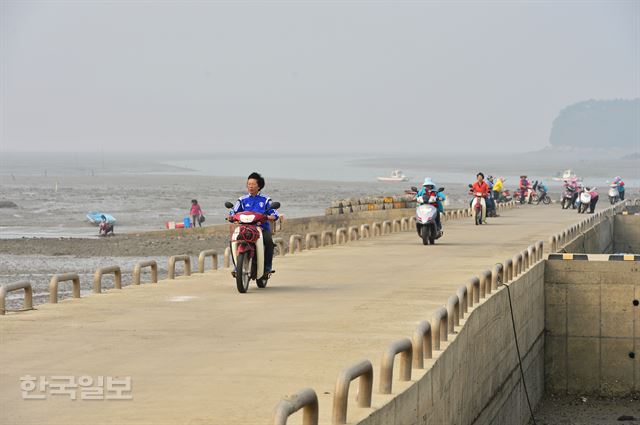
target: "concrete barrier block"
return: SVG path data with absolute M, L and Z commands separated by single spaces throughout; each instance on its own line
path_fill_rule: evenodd
M 431 374 L 427 373 L 421 378 L 417 384 L 418 390 L 418 400 L 417 409 L 418 423 L 421 424 L 425 423 L 433 408 L 433 383 Z
M 582 285 L 578 284 L 568 284 L 567 287 L 567 296 L 571 304 L 583 305 L 598 306 L 600 305 L 600 293 L 601 289 L 599 284 L 586 284 Z
M 567 337 L 567 394 L 582 394 L 596 392 L 599 390 L 600 361 L 600 340 L 596 338 Z
M 609 395 L 622 395 L 627 394 L 634 390 L 634 363 L 637 359 L 631 359 L 628 354 L 634 350 L 634 346 L 633 339 L 609 339 L 603 338 L 601 341 L 601 364 L 607 366 L 601 368 L 600 385 L 600 390 L 602 394 Z
M 382 406 L 375 410 L 375 414 L 372 415 L 359 422 L 358 421 L 358 425 L 384 425 L 395 424 L 395 399 L 391 399 L 388 403 Z M 375 408 L 378 406 L 372 406 Z

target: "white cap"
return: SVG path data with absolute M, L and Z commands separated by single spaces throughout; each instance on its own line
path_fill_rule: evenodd
M 427 186 L 430 185 L 435 187 L 436 186 L 434 182 L 428 177 L 427 177 L 424 179 L 423 186 Z

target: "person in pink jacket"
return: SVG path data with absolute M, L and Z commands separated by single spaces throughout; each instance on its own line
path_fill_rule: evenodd
M 195 227 L 197 223 L 201 228 L 202 218 L 204 218 L 203 212 L 201 208 L 196 199 L 192 199 L 192 203 L 190 211 L 191 223 L 191 227 Z

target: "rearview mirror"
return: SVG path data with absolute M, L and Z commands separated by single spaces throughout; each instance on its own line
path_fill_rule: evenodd
M 471 184 L 469 184 L 468 187 L 471 188 L 474 186 Z
M 233 208 L 233 204 L 230 202 L 228 201 L 224 203 L 225 207 L 230 209 Z
M 417 187 L 413 186 L 412 185 L 411 190 L 414 192 L 418 192 L 418 191 Z
M 276 210 L 280 208 L 281 204 L 278 202 L 272 202 L 271 207 L 272 209 L 276 209 Z
M 442 187 L 438 189 L 438 192 L 442 192 L 446 189 L 443 187 Z

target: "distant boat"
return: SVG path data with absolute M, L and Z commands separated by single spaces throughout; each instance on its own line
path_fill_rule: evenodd
M 403 172 L 399 170 L 394 170 L 389 177 L 378 177 L 377 179 L 378 181 L 391 182 L 402 182 L 409 181 L 409 178 L 403 174 Z
M 105 213 L 94 211 L 87 213 L 86 217 L 90 223 L 94 224 L 98 224 L 102 221 L 102 216 L 104 215 L 107 221 L 107 222 L 112 224 L 116 222 L 116 220 L 112 215 Z
M 572 170 L 568 169 L 563 172 L 561 177 L 555 177 L 552 179 L 556 181 L 571 180 L 579 180 L 576 175 Z

